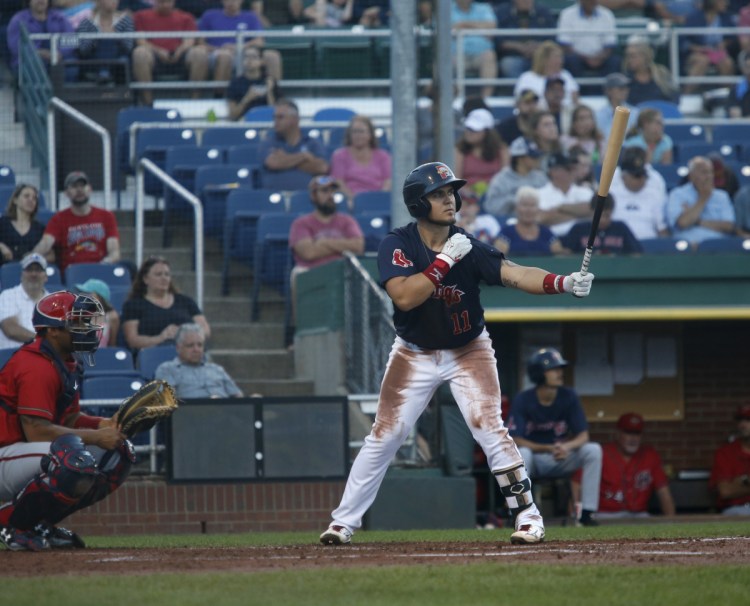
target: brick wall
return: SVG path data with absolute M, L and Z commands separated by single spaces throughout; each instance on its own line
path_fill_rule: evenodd
M 733 416 L 738 405 L 750 403 L 750 322 L 696 322 L 684 324 L 683 340 L 684 344 L 685 419 L 678 422 L 647 422 L 644 441 L 653 445 L 661 454 L 665 465 L 675 472 L 686 469 L 710 469 L 714 451 L 737 429 Z M 591 426 L 592 440 L 603 442 L 611 440 L 614 424 L 593 422 Z

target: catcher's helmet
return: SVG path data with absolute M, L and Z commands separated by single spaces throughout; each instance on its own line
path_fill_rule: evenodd
M 545 382 L 545 371 L 556 368 L 566 367 L 570 363 L 565 360 L 557 349 L 549 347 L 541 349 L 532 354 L 527 364 L 527 371 L 529 379 L 536 385 L 543 385 Z
M 458 190 L 466 184 L 465 180 L 456 178 L 452 171 L 446 164 L 439 162 L 431 162 L 419 166 L 412 171 L 405 180 L 403 188 L 403 198 L 411 217 L 423 217 L 429 214 L 431 207 L 430 203 L 425 199 L 426 195 L 448 184 L 453 184 L 456 204 L 456 211 L 460 210 L 462 202 Z
M 67 291 L 58 291 L 45 296 L 36 304 L 32 320 L 35 329 L 48 328 L 63 328 L 71 333 L 74 352 L 94 352 L 98 347 L 103 327 L 101 323 L 105 314 L 101 305 L 95 298 L 81 294 L 77 295 Z

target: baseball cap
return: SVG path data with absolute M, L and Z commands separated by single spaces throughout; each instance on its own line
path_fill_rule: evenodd
M 750 420 L 750 404 L 749 404 L 739 406 L 735 414 L 736 420 Z
M 614 88 L 622 88 L 630 86 L 630 80 L 625 74 L 618 72 L 614 72 L 607 75 L 605 79 L 604 87 L 605 89 Z
M 76 284 L 75 286 L 80 292 L 85 293 L 93 292 L 99 295 L 108 301 L 110 300 L 111 294 L 110 288 L 108 284 L 102 280 L 93 278 L 91 278 L 80 284 Z
M 519 92 L 516 98 L 517 101 L 538 101 L 539 97 L 536 92 L 530 89 L 524 89 Z
M 314 190 L 320 187 L 332 187 L 338 190 L 339 186 L 338 181 L 333 177 L 326 175 L 320 175 L 312 178 L 308 186 L 308 190 Z
M 82 181 L 86 184 L 89 184 L 90 182 L 87 175 L 81 171 L 73 171 L 66 176 L 64 183 L 64 187 L 67 188 L 71 186 L 80 181 Z
M 464 121 L 464 127 L 470 130 L 478 132 L 483 131 L 494 127 L 494 117 L 490 111 L 485 109 L 480 108 L 472 111 L 467 115 Z
M 558 76 L 551 76 L 546 79 L 545 88 L 545 89 L 548 88 L 554 84 L 558 83 L 563 85 L 564 86 L 565 85 L 565 81 L 562 77 Z
M 548 156 L 547 161 L 547 166 L 548 170 L 557 167 L 566 168 L 570 168 L 574 163 L 570 157 L 562 153 L 555 153 Z
M 35 263 L 41 265 L 42 269 L 46 270 L 48 266 L 45 258 L 41 255 L 37 253 L 32 253 L 24 257 L 21 261 L 21 269 L 27 269 L 31 265 Z
M 523 137 L 518 137 L 511 142 L 510 149 L 511 157 L 516 157 L 529 156 L 537 159 L 541 154 L 536 143 Z
M 646 175 L 646 157 L 645 152 L 643 149 L 636 147 L 628 147 L 623 150 L 620 162 L 620 166 L 622 171 L 626 172 L 635 177 L 642 177 Z
M 645 426 L 644 418 L 639 413 L 625 413 L 619 417 L 616 426 L 618 430 L 628 433 L 642 433 Z

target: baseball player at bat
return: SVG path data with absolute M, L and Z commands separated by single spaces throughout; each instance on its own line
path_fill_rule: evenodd
M 363 516 L 372 504 L 390 463 L 440 384 L 447 382 L 474 439 L 481 445 L 516 523 L 510 542 L 520 544 L 541 543 L 545 535 L 543 519 L 533 500 L 530 482 L 522 458 L 501 418 L 501 392 L 493 347 L 484 322 L 484 311 L 480 302 L 479 282 L 514 288 L 533 294 L 588 296 L 592 287 L 593 274 L 556 275 L 539 268 L 521 266 L 506 259 L 502 253 L 455 226 L 456 214 L 461 207 L 460 188 L 466 184 L 445 164 L 437 161 L 416 167 L 406 178 L 403 189 L 404 203 L 416 221 L 389 233 L 378 248 L 379 279 L 394 303 L 394 322 L 397 332 L 382 382 L 376 418 L 371 431 L 354 462 L 339 506 L 332 514 L 333 521 L 319 539 L 325 545 L 349 544 L 354 531 L 360 528 Z
M 118 426 L 117 417 L 108 419 L 81 413 L 79 403 L 82 365 L 76 356 L 87 356 L 93 363 L 93 354 L 99 346 L 104 313 L 101 304 L 90 296 L 61 291 L 44 296 L 36 305 L 33 316 L 36 337 L 13 354 L 0 371 L 0 542 L 13 551 L 85 547 L 77 533 L 55 525 L 71 514 L 103 499 L 119 487 L 128 476 L 135 457 L 132 446 Z

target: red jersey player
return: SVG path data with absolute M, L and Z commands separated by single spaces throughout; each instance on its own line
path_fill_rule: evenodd
M 720 447 L 715 455 L 711 476 L 710 484 L 718 492 L 718 505 L 724 515 L 750 515 L 750 405 L 739 406 L 735 415 L 738 430 L 734 440 Z

